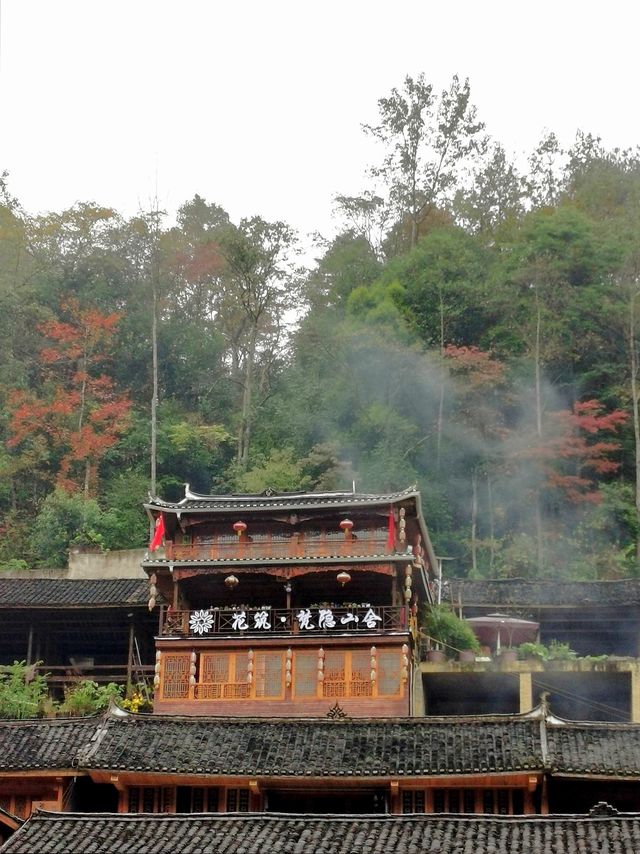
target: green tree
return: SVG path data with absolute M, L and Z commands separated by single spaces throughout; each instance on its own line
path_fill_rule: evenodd
M 409 248 L 415 247 L 420 233 L 420 223 L 438 205 L 444 205 L 460 177 L 463 164 L 473 155 L 483 150 L 485 143 L 482 133 L 484 126 L 477 118 L 476 111 L 470 100 L 470 85 L 468 79 L 461 83 L 457 76 L 453 77 L 450 86 L 439 94 L 435 90 L 421 73 L 416 79 L 407 76 L 401 89 L 393 88 L 389 96 L 378 100 L 379 124 L 363 126 L 364 130 L 383 145 L 386 151 L 382 164 L 373 170 L 373 174 L 382 178 L 388 188 L 391 207 L 400 221 L 408 219 L 410 226 Z

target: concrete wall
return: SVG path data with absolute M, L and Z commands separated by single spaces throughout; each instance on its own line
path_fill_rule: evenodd
M 141 567 L 141 563 L 145 554 L 145 549 L 131 549 L 100 553 L 82 553 L 74 551 L 70 551 L 68 570 L 66 577 L 71 579 L 147 578 Z

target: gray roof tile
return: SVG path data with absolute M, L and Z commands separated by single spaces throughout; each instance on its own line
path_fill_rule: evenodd
M 559 725 L 548 723 L 546 727 L 549 756 L 549 767 L 553 773 L 564 774 L 623 776 L 640 777 L 640 727 L 636 724 L 610 724 L 570 723 Z
M 0 579 L 0 608 L 31 607 L 35 608 L 88 606 L 95 607 L 108 607 L 134 605 L 146 605 L 149 597 L 149 588 L 147 579 L 99 579 L 93 580 L 10 578 Z
M 461 601 L 463 606 L 471 607 L 504 608 L 524 606 L 535 607 L 552 607 L 591 606 L 595 607 L 640 605 L 640 579 L 630 579 L 607 581 L 565 581 L 549 579 L 531 581 L 519 579 L 471 580 L 449 580 L 450 595 L 453 602 Z
M 401 816 L 337 816 L 264 814 L 230 815 L 195 814 L 191 815 L 127 815 L 50 813 L 38 812 L 4 844 L 0 854 L 66 854 L 71 851 L 99 854 L 175 854 L 262 854 L 266 851 L 300 854 L 417 854 L 428 851 L 444 854 L 600 854 L 604 851 L 635 854 L 640 850 L 640 816 L 635 814 L 599 818 L 582 816 L 516 817 L 481 816 L 453 817 L 419 815 Z
M 486 772 L 510 772 L 542 768 L 542 758 L 538 720 L 503 717 L 475 719 L 358 719 L 333 721 L 319 720 L 233 719 L 131 715 L 109 720 L 95 748 L 82 757 L 82 767 L 121 770 L 129 768 L 158 772 L 279 776 L 407 776 Z
M 103 720 L 102 716 L 93 716 L 88 718 L 41 720 L 11 721 L 0 721 L 0 771 L 47 769 L 69 769 L 75 766 L 79 747 L 88 742 L 94 736 L 98 722 Z

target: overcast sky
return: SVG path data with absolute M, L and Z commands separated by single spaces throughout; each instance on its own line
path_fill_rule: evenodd
M 489 132 L 514 153 L 530 150 L 547 128 L 569 143 L 578 128 L 600 134 L 607 146 L 632 146 L 640 142 L 638 109 L 640 6 L 636 0 L 554 0 L 468 0 L 443 2 L 399 0 L 326 0 L 320 3 L 303 0 L 0 0 L 0 96 L 1 100 L 0 169 L 10 172 L 10 189 L 30 212 L 61 210 L 77 201 L 96 201 L 129 215 L 149 206 L 157 191 L 160 205 L 171 211 L 196 193 L 225 207 L 234 219 L 255 214 L 288 221 L 302 232 L 331 230 L 331 199 L 336 192 L 354 193 L 366 187 L 364 171 L 377 155 L 359 126 L 376 119 L 376 101 L 410 74 L 424 73 L 438 88 L 446 86 L 454 73 L 470 78 L 473 98 Z

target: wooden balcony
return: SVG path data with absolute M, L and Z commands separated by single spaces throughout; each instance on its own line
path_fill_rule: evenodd
M 296 533 L 289 537 L 267 534 L 257 534 L 252 537 L 237 537 L 223 536 L 216 538 L 212 537 L 210 542 L 202 542 L 182 544 L 167 542 L 165 547 L 166 559 L 173 561 L 215 561 L 253 559 L 277 559 L 375 556 L 396 554 L 395 548 L 389 549 L 386 530 L 345 535 L 341 532 L 325 531 L 312 535 Z
M 285 609 L 265 608 L 217 608 L 194 610 L 183 610 L 163 609 L 161 625 L 161 637 L 193 638 L 219 636 L 249 637 L 275 635 L 320 636 L 324 635 L 378 633 L 409 631 L 412 615 L 408 616 L 406 607 L 360 605 L 356 607 L 330 607 L 320 606 Z

